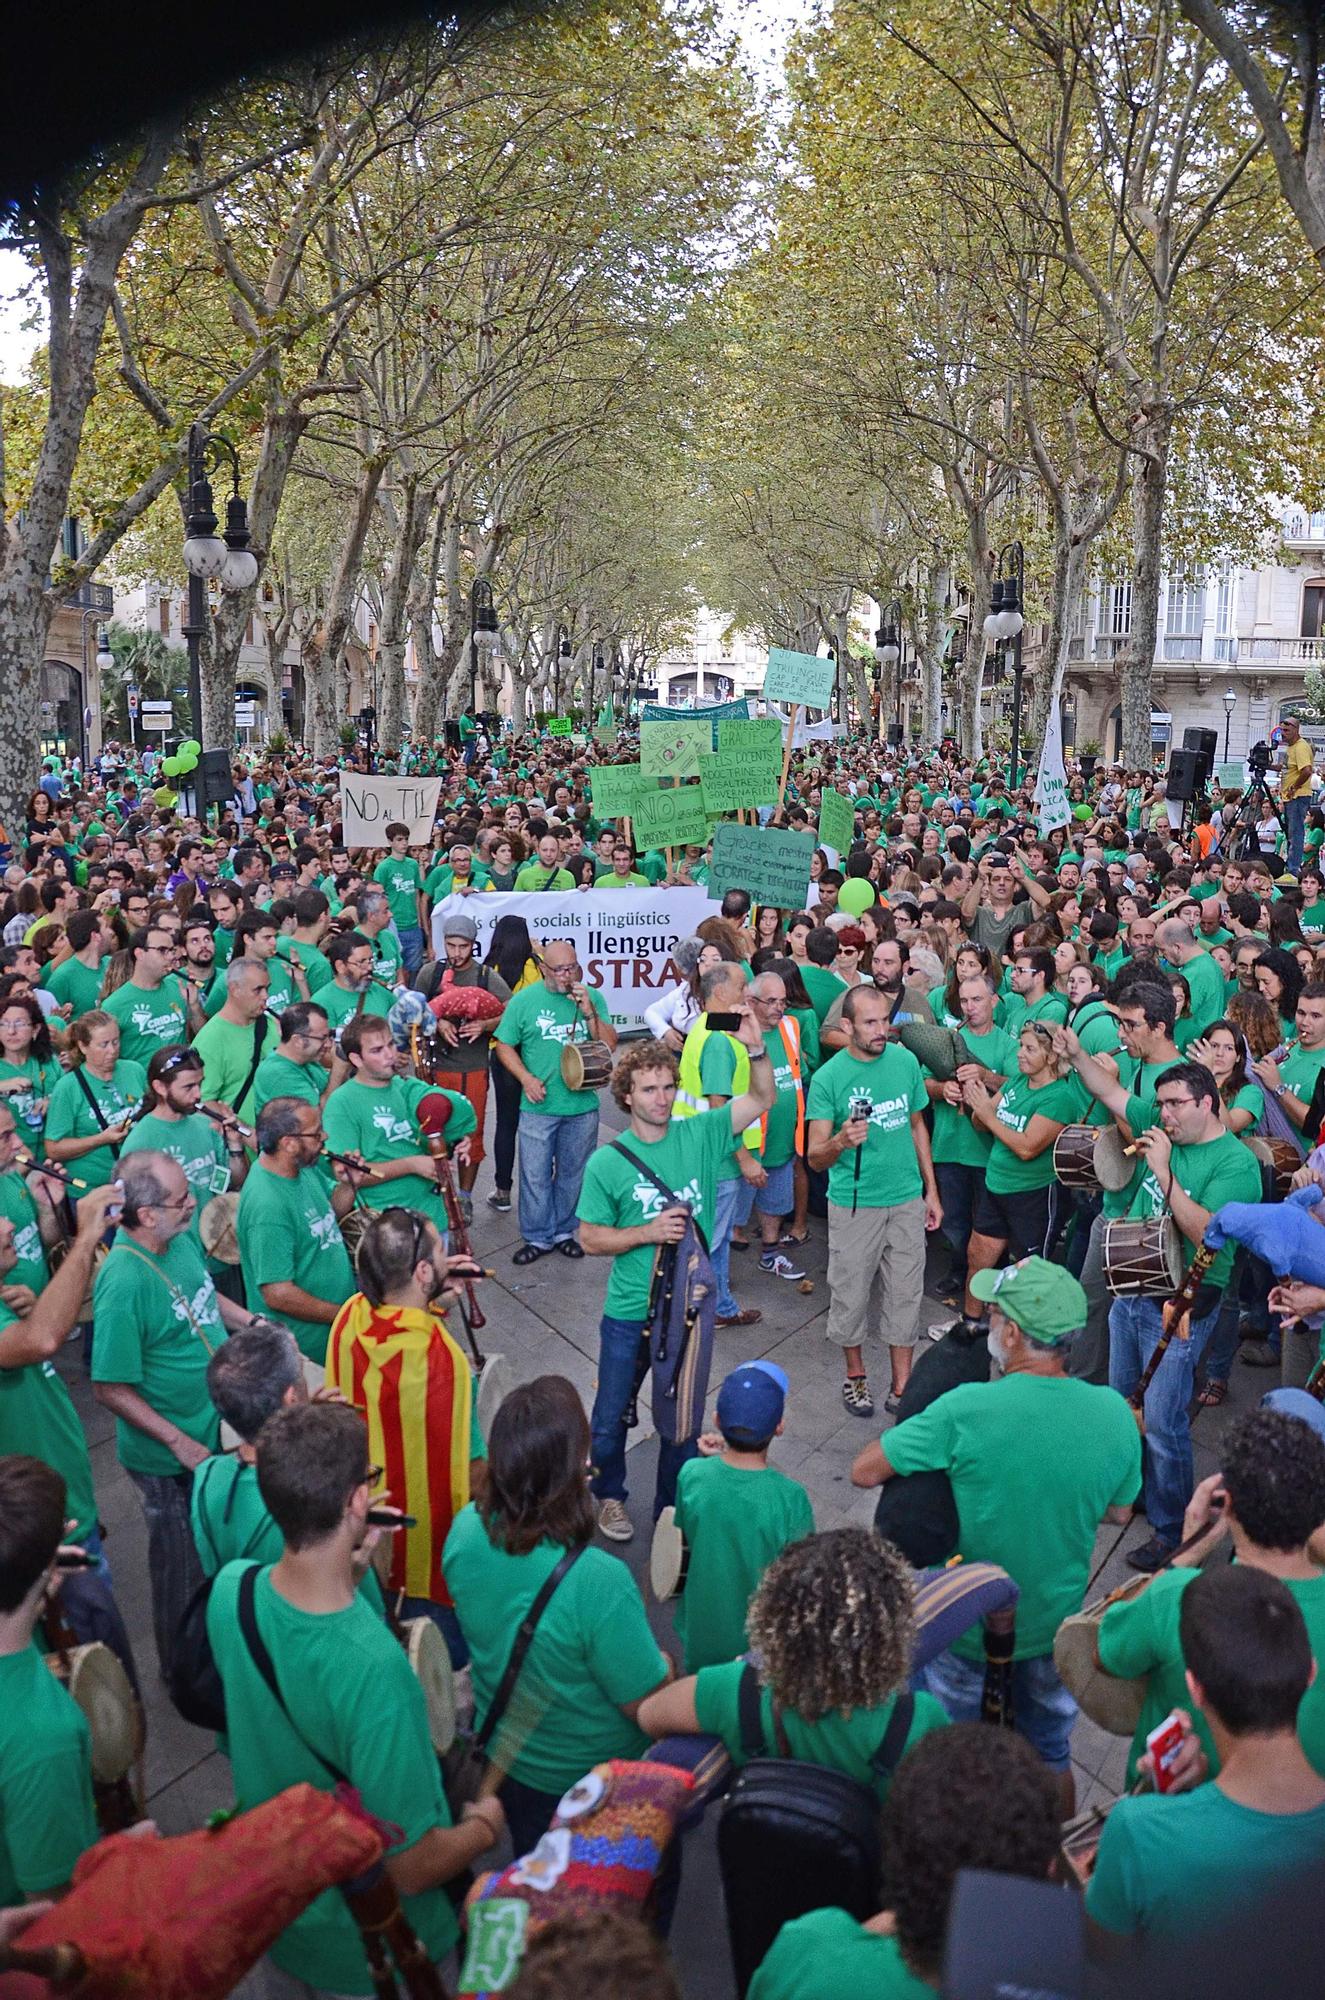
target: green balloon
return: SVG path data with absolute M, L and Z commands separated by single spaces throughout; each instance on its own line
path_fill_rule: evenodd
M 177 755 L 164 759 L 162 766 L 163 774 L 168 778 L 173 778 L 179 776 L 182 769 L 181 760 Z
M 201 743 L 196 739 L 189 738 L 180 743 L 180 751 L 186 756 L 196 760 L 201 754 Z
M 875 890 L 869 882 L 861 878 L 852 877 L 844 881 L 838 895 L 838 907 L 857 917 L 876 902 Z
M 192 773 L 197 767 L 199 759 L 197 754 L 192 752 L 182 752 L 177 759 L 180 775 L 186 775 Z

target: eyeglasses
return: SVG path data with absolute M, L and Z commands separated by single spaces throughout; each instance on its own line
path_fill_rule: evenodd
M 183 1209 L 194 1204 L 195 1198 L 191 1191 L 187 1191 L 183 1197 L 160 1201 L 143 1206 L 157 1209 Z

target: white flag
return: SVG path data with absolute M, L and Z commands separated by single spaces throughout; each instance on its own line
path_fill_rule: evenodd
M 1042 751 L 1034 794 L 1041 837 L 1071 822 L 1072 814 L 1068 795 L 1061 734 L 1061 710 L 1056 702 L 1051 710 Z

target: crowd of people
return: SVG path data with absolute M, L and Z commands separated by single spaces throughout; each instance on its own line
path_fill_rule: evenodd
M 1040 833 L 1030 787 L 948 745 L 907 752 L 858 735 L 793 754 L 775 824 L 815 834 L 828 787 L 852 803 L 851 846 L 815 849 L 803 909 L 761 907 L 730 886 L 674 949 L 643 1016 L 617 1019 L 545 895 L 709 885 L 707 845 L 644 852 L 592 807 L 591 770 L 638 747 L 467 729 L 460 747 L 409 745 L 397 768 L 442 778 L 432 839 L 389 824 L 377 850 L 344 846 L 337 765 L 293 750 L 237 766 L 231 805 L 204 823 L 115 745 L 86 771 L 51 758 L 7 849 L 0 944 L 0 1677 L 0 1905 L 62 1896 L 108 1817 L 83 1710 L 40 1657 L 108 1647 L 135 1707 L 157 1674 L 191 1721 L 212 1676 L 239 1806 L 346 1780 L 388 1835 L 387 1874 L 424 1955 L 453 1991 L 466 1953 L 463 1889 L 475 1864 L 536 1853 L 550 1883 L 565 1869 L 563 1802 L 595 1770 L 718 1760 L 713 1805 L 761 1758 L 795 1771 L 833 1772 L 878 1843 L 867 1906 L 778 1909 L 747 1988 L 753 2000 L 892 2000 L 936 1989 L 960 1871 L 1080 1887 L 1062 1851 L 1082 1686 L 1055 1644 L 1087 1600 L 1105 1528 L 1147 1524 L 1124 1548 L 1137 1585 L 1097 1620 L 1090 1669 L 1136 1691 L 1125 1796 L 1098 1828 L 1083 1904 L 1100 1955 L 1187 1936 L 1325 1856 L 1325 1408 L 1320 1353 L 1325 1269 L 1205 1235 L 1227 1204 L 1300 1212 L 1325 1185 L 1325 828 L 1309 746 L 1287 726 L 1275 809 L 1248 817 L 1235 793 L 1181 808 L 1154 772 L 1075 768 L 1066 825 Z M 514 1208 L 519 1228 L 498 1280 L 548 1259 L 604 1262 L 593 1401 L 551 1371 L 501 1388 L 467 1335 L 482 1251 Z M 531 1926 L 512 1994 L 664 1999 L 687 1988 L 665 1949 L 688 1834 L 679 1834 L 641 1920 L 607 1910 Z M 823 1345 L 833 1407 L 869 1428 L 831 1445 L 876 1521 L 818 1532 L 808 1492 L 776 1462 L 798 1400 L 756 1331 L 826 1249 L 827 1308 L 802 1337 Z M 320 1894 L 236 1990 L 272 2000 L 375 1990 L 349 1904 Z M 114 1453 L 142 1505 L 154 1658 L 123 1618 L 82 1419 L 80 1376 L 115 1423 Z M 647 1603 L 630 1560 L 629 1447 L 652 1386 L 654 1552 L 675 1537 L 680 1573 Z M 1002 1655 L 978 1611 L 935 1627 L 926 1582 L 947 1563 L 1009 1586 L 1016 1624 Z M 1217 1469 L 1197 1481 L 1191 1416 L 1228 1400 L 1236 1364 L 1269 1391 L 1220 1436 Z M 478 1785 L 437 1749 L 436 1684 L 459 1702 Z M 520 892 L 480 948 L 479 899 Z

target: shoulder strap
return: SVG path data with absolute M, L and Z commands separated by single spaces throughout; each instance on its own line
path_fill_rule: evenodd
M 670 1205 L 689 1207 L 667 1185 L 658 1174 L 626 1146 L 622 1140 L 612 1142 L 612 1148 L 621 1154 L 661 1192 Z M 691 1211 L 691 1225 L 705 1253 L 709 1254 L 708 1239 Z
M 741 1752 L 747 1760 L 767 1754 L 762 1719 L 761 1692 L 756 1667 L 748 1660 L 743 1668 L 738 1688 L 738 1721 Z
M 88 1084 L 81 1063 L 73 1067 L 72 1071 L 101 1132 L 107 1130 L 109 1122 L 105 1116 L 95 1095 Z M 113 1151 L 118 1156 L 119 1148 L 115 1147 Z
M 880 1745 L 870 1759 L 871 1769 L 877 1777 L 890 1777 L 900 1761 L 914 1720 L 915 1702 L 914 1694 L 908 1689 L 897 1697 L 885 1734 Z
M 479 1752 L 485 1752 L 509 1705 L 538 1625 L 554 1593 L 583 1552 L 582 1548 L 565 1551 L 540 1588 L 520 1625 L 501 1681 L 482 1725 L 476 1733 L 475 1745 Z
M 258 1017 L 254 1025 L 254 1045 L 250 1065 L 242 1087 L 235 1097 L 232 1107 L 237 1115 L 244 1100 L 251 1090 L 262 1059 L 266 1041 L 268 1016 L 265 1012 Z
M 255 1606 L 256 1582 L 260 1566 L 255 1564 L 245 1570 L 239 1581 L 237 1610 L 240 1628 L 252 1660 L 300 1743 L 337 1784 L 350 1784 L 347 1776 L 310 1744 L 291 1714 L 280 1687 L 273 1662 L 257 1625 Z
M 216 1351 L 195 1317 L 186 1294 L 164 1270 L 121 1234 L 117 1236 L 115 1248 L 122 1247 L 156 1274 L 169 1291 L 173 1299 L 182 1305 L 188 1322 L 210 1356 Z

